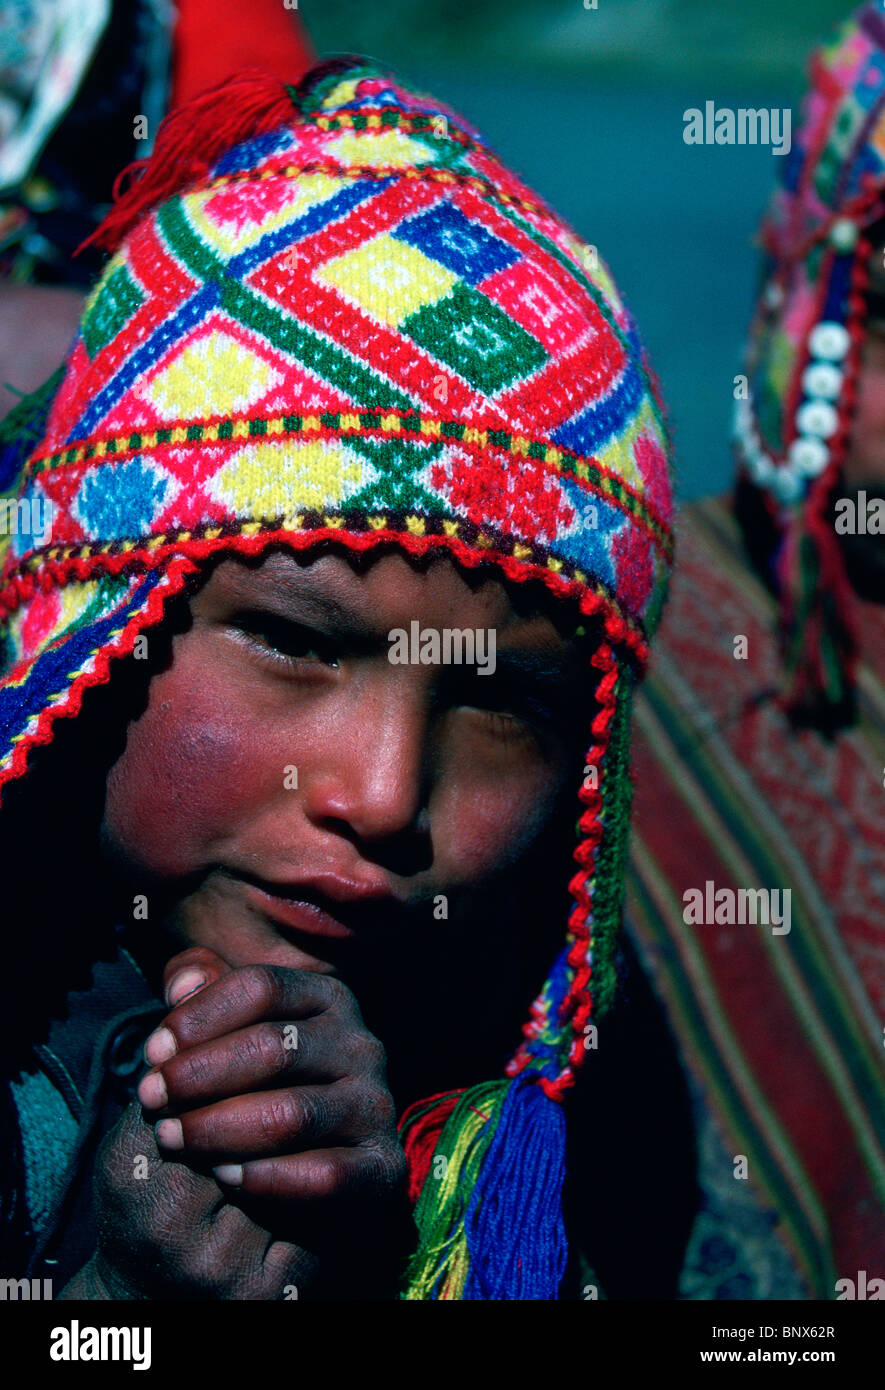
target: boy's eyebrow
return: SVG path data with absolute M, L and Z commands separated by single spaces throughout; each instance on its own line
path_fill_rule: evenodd
M 574 653 L 568 649 L 557 652 L 548 648 L 504 647 L 498 646 L 496 656 L 497 669 L 501 674 L 533 678 L 546 683 L 560 682 L 576 673 Z
M 236 577 L 237 599 L 245 604 L 256 601 L 271 588 L 278 601 L 312 609 L 320 618 L 333 623 L 337 631 L 368 641 L 387 643 L 390 632 L 386 624 L 381 626 L 318 586 L 314 577 L 307 582 L 300 571 L 295 573 L 266 571 L 261 575 L 259 592 L 258 573 L 253 571 Z M 505 678 L 530 679 L 546 685 L 558 684 L 586 673 L 590 679 L 589 656 L 584 658 L 571 646 L 554 647 L 548 640 L 536 647 L 514 644 L 505 646 L 506 638 L 497 627 L 496 660 L 497 673 Z M 451 626 L 464 628 L 464 624 L 453 622 Z M 292 620 L 299 621 L 293 613 Z
M 270 597 L 287 605 L 297 605 L 300 612 L 305 607 L 312 609 L 317 616 L 333 623 L 338 631 L 345 631 L 367 639 L 386 639 L 387 633 L 371 623 L 358 613 L 331 595 L 317 588 L 315 581 L 302 587 L 297 577 L 279 574 L 266 573 L 261 576 L 260 585 L 247 583 L 240 586 L 237 581 L 237 600 L 246 604 Z M 293 621 L 297 621 L 296 615 L 290 612 Z M 272 589 L 274 593 L 268 595 L 268 589 Z

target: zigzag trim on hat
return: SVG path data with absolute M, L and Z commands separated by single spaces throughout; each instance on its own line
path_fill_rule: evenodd
M 110 677 L 112 660 L 131 654 L 138 634 L 162 621 L 167 600 L 182 589 L 188 577 L 198 569 L 191 560 L 182 557 L 161 571 L 155 570 L 99 620 L 81 629 L 74 638 L 66 637 L 44 650 L 32 661 L 12 670 L 0 692 L 0 729 L 12 748 L 0 765 L 0 788 L 25 774 L 34 748 L 51 742 L 55 721 L 79 715 L 85 690 L 105 684 Z M 19 732 L 8 732 L 17 716 L 23 721 Z M 65 666 L 75 665 L 73 670 L 56 670 L 61 656 Z
M 648 642 L 637 620 L 624 611 L 613 592 L 600 582 L 592 582 L 566 560 L 546 556 L 541 548 L 510 541 L 510 550 L 501 548 L 503 539 L 488 528 L 431 517 L 404 517 L 393 513 L 356 519 L 352 514 L 307 513 L 262 524 L 254 522 L 202 527 L 200 531 L 152 537 L 147 542 L 119 541 L 34 552 L 10 577 L 0 595 L 0 620 L 7 618 L 38 589 L 96 577 L 154 570 L 184 557 L 192 563 L 224 550 L 254 556 L 277 544 L 300 552 L 328 541 L 361 553 L 386 542 L 396 544 L 415 556 L 443 548 L 470 569 L 487 563 L 500 569 L 512 582 L 538 580 L 559 597 L 575 599 L 582 614 L 601 617 L 611 642 L 624 647 L 641 666 L 648 658 Z M 364 530 L 354 528 L 355 519 L 366 526 Z

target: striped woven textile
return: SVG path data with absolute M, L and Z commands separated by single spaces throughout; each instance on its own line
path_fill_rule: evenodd
M 793 732 L 774 701 L 778 672 L 774 640 L 775 602 L 744 559 L 740 534 L 725 499 L 710 499 L 686 509 L 681 521 L 677 572 L 651 673 L 636 703 L 634 741 L 635 803 L 626 916 L 628 929 L 670 1016 L 711 1143 L 701 1143 L 701 1179 L 711 1209 L 755 1210 L 770 1233 L 768 1244 L 751 1231 L 742 1280 L 716 1280 L 717 1259 L 724 1272 L 741 1262 L 735 1251 L 706 1249 L 707 1283 L 693 1269 L 684 1275 L 684 1297 L 830 1298 L 852 1296 L 837 1280 L 885 1277 L 885 787 L 885 605 L 859 604 L 862 660 L 858 674 L 860 721 L 830 742 L 814 731 Z M 778 935 L 766 924 L 688 925 L 683 917 L 685 891 L 730 888 L 791 890 L 790 931 Z M 735 1176 L 737 1154 L 746 1157 L 747 1180 Z

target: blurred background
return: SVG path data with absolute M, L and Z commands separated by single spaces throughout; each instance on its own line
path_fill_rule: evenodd
M 843 0 L 758 0 L 598 0 L 598 9 L 586 9 L 580 0 L 324 0 L 300 0 L 299 12 L 320 54 L 351 49 L 381 59 L 462 111 L 507 161 L 600 250 L 639 321 L 671 411 L 678 451 L 680 495 L 684 500 L 724 489 L 731 473 L 728 440 L 733 390 L 756 283 L 755 233 L 782 158 L 763 146 L 694 146 L 683 143 L 683 112 L 713 99 L 718 107 L 792 108 L 795 127 L 809 53 L 854 7 Z

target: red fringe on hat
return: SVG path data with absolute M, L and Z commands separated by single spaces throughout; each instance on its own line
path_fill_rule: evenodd
M 115 251 L 129 231 L 144 214 L 176 194 L 204 179 L 217 159 L 236 144 L 271 131 L 293 120 L 298 94 L 277 76 L 259 69 L 247 69 L 227 79 L 170 113 L 159 126 L 151 158 L 130 163 L 116 179 L 113 192 L 114 204 L 102 223 L 78 250 L 93 244 L 110 252 Z

